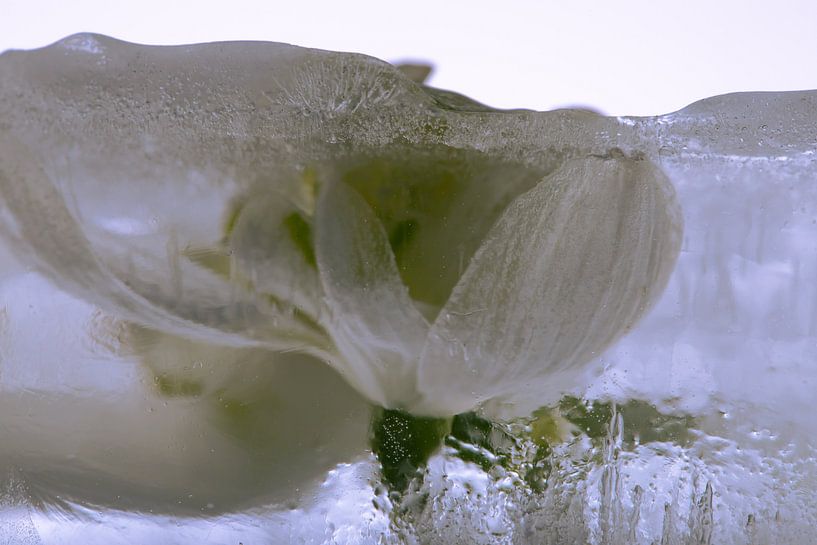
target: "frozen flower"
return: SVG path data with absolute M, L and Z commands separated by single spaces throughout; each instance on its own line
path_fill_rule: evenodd
M 603 118 L 587 112 L 496 112 L 454 94 L 422 87 L 386 63 L 358 55 L 328 53 L 276 44 L 240 43 L 161 48 L 133 45 L 83 34 L 31 53 L 6 53 L 0 60 L 0 226 L 17 252 L 64 289 L 126 319 L 157 330 L 217 344 L 305 352 L 323 358 L 373 403 L 418 415 L 449 416 L 490 403 L 513 402 L 520 393 L 552 399 L 565 376 L 582 370 L 641 317 L 663 290 L 680 246 L 680 216 L 671 186 L 656 165 L 636 151 L 610 146 L 604 138 Z

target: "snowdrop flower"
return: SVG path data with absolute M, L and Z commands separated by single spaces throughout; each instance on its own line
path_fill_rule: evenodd
M 151 328 L 216 344 L 305 352 L 323 358 L 373 403 L 423 416 L 450 416 L 526 393 L 545 396 L 565 372 L 578 372 L 635 324 L 663 290 L 680 246 L 680 216 L 670 183 L 650 160 L 633 150 L 623 151 L 598 140 L 600 117 L 584 112 L 495 112 L 460 96 L 419 86 L 387 64 L 366 57 L 306 50 L 277 44 L 214 44 L 176 48 L 136 46 L 83 34 L 33 53 L 9 53 L 0 58 L 0 177 L 2 233 L 24 257 L 63 288 L 122 317 Z

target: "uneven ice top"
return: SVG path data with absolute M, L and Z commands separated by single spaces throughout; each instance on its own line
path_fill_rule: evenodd
M 585 499 L 597 518 L 585 541 L 602 542 L 615 521 L 626 520 L 645 543 L 670 527 L 663 505 L 685 505 L 689 526 L 745 524 L 764 518 L 802 521 L 815 496 L 813 393 L 817 370 L 817 92 L 745 93 L 706 99 L 664 116 L 610 118 L 583 111 L 497 111 L 454 93 L 424 87 L 390 65 L 365 56 L 251 42 L 169 47 L 139 46 L 96 35 L 76 35 L 44 49 L 0 55 L 0 233 L 3 239 L 0 374 L 0 413 L 22 416 L 0 422 L 0 455 L 14 466 L 33 457 L 43 489 L 83 488 L 87 471 L 128 484 L 132 499 L 116 506 L 141 510 L 149 501 L 172 505 L 189 480 L 170 478 L 180 466 L 194 472 L 225 471 L 226 489 L 204 480 L 184 508 L 209 509 L 197 499 L 211 495 L 239 510 L 243 490 L 264 498 L 268 487 L 287 491 L 341 463 L 323 485 L 347 478 L 365 490 L 365 463 L 343 466 L 365 451 L 369 403 L 438 418 L 473 410 L 497 420 L 525 417 L 569 393 L 626 404 L 637 399 L 671 415 L 694 418 L 698 440 L 657 454 L 634 440 L 629 467 L 605 466 L 570 489 L 601 487 Z M 189 427 L 152 477 L 169 491 L 158 500 L 141 464 L 123 465 L 101 445 L 107 440 L 157 461 L 162 434 Z M 262 454 L 243 467 L 275 459 L 262 478 L 217 460 L 235 460 L 235 444 L 221 434 L 225 424 Z M 285 401 L 278 427 L 261 433 L 253 404 L 262 389 Z M 101 442 L 76 459 L 70 443 L 55 450 L 48 437 L 70 427 Z M 643 475 L 687 472 L 693 465 L 697 477 L 675 492 Z M 576 513 L 551 496 L 530 500 L 542 512 Z M 794 488 L 785 513 L 769 505 L 783 486 Z M 37 332 L 55 331 L 55 353 L 30 356 L 47 343 Z M 145 399 L 145 367 L 151 382 L 171 403 Z M 179 403 L 213 398 L 223 407 L 200 421 L 205 405 Z M 609 506 L 615 486 L 631 495 L 615 509 Z M 86 486 L 88 503 L 117 504 Z M 93 424 L 100 409 L 110 415 L 110 426 Z M 60 461 L 79 466 L 69 483 Z M 215 458 L 183 453 L 217 448 Z M 291 450 L 278 449 L 280 435 L 292 439 Z M 726 529 L 718 542 L 741 542 Z M 541 514 L 548 528 L 566 523 Z M 322 455 L 304 456 L 305 443 Z M 576 477 L 564 466 L 565 483 Z

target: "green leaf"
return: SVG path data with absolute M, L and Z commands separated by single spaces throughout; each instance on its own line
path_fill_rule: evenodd
M 582 432 L 592 439 L 596 439 L 604 437 L 609 433 L 609 428 L 613 413 L 612 405 L 610 403 L 594 402 L 587 402 L 574 396 L 565 396 L 559 403 L 559 412 L 565 419 L 574 425 Z
M 451 426 L 451 433 L 445 442 L 457 451 L 458 457 L 462 460 L 478 464 L 486 471 L 497 465 L 506 466 L 516 442 L 514 438 L 499 425 L 472 412 L 454 416 Z

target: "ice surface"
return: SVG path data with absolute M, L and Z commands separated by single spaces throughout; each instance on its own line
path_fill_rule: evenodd
M 702 100 L 676 113 L 650 118 L 608 118 L 585 111 L 497 111 L 450 92 L 430 89 L 376 59 L 263 42 L 169 47 L 136 46 L 96 35 L 77 35 L 38 51 L 3 53 L 0 68 L 0 543 L 222 543 L 226 542 L 383 543 L 804 544 L 817 542 L 817 421 L 812 417 L 817 365 L 817 92 L 745 93 Z M 372 403 L 448 421 L 452 431 L 404 490 L 388 490 L 369 433 Z

